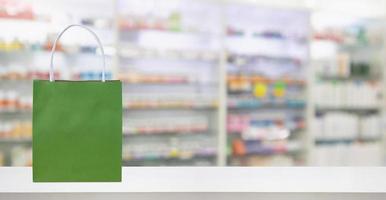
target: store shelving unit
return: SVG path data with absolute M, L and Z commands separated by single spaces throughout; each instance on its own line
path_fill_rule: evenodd
M 333 20 L 333 15 L 321 12 L 313 14 L 312 25 L 314 30 L 312 46 L 312 63 L 314 80 L 313 84 L 313 110 L 311 136 L 314 142 L 310 160 L 310 165 L 349 165 L 382 165 L 384 146 L 383 140 L 384 130 L 382 124 L 384 112 L 383 99 L 383 79 L 384 63 L 382 59 L 383 45 L 383 29 L 380 20 L 339 15 L 341 20 Z M 331 155 L 329 159 L 327 155 Z
M 0 164 L 8 166 L 22 166 L 31 165 L 32 159 L 32 79 L 48 79 L 49 58 L 52 42 L 58 32 L 69 23 L 81 23 L 92 27 L 102 38 L 107 53 L 111 52 L 112 45 L 110 25 L 112 17 L 108 9 L 102 9 L 97 6 L 91 6 L 93 11 L 99 11 L 96 17 L 84 7 L 78 10 L 83 10 L 80 15 L 72 8 L 59 5 L 64 2 L 56 1 L 56 7 L 51 7 L 51 12 L 60 13 L 65 17 L 59 21 L 53 16 L 44 12 L 44 7 L 36 10 L 28 3 L 10 1 L 0 5 L 3 11 L 0 20 L 0 28 L 7 31 L 0 32 Z M 99 75 L 98 69 L 93 66 L 100 66 L 95 43 L 83 30 L 73 30 L 64 35 L 57 48 L 55 59 L 55 68 L 56 77 L 63 79 L 97 79 Z M 111 64 L 111 53 L 107 57 L 107 63 Z M 19 8 L 14 12 L 6 13 L 16 7 Z M 105 15 L 110 15 L 110 17 L 100 18 Z M 111 72 L 107 74 L 111 77 Z
M 125 80 L 123 89 L 125 110 L 124 117 L 124 133 L 131 137 L 125 137 L 123 149 L 123 158 L 126 165 L 217 165 L 218 114 L 218 73 L 220 58 L 219 36 L 221 29 L 219 15 L 220 8 L 218 4 L 192 1 L 170 1 L 166 2 L 148 1 L 120 1 L 118 3 L 118 40 L 117 44 L 118 70 L 118 75 L 121 80 Z
M 27 6 L 32 15 L 0 17 L 0 27 L 8 31 L 0 33 L 0 165 L 31 165 L 31 135 L 32 79 L 48 79 L 49 52 L 54 38 L 60 29 L 70 23 L 81 23 L 92 27 L 104 42 L 108 69 L 107 78 L 122 79 L 124 120 L 123 133 L 123 165 L 138 166 L 173 166 L 278 165 L 381 165 L 386 157 L 384 149 L 386 145 L 384 129 L 381 122 L 385 118 L 386 104 L 382 103 L 386 89 L 384 80 L 385 62 L 382 58 L 385 53 L 381 20 L 351 18 L 345 24 L 328 21 L 332 16 L 319 16 L 317 11 L 263 7 L 250 3 L 213 1 L 171 0 L 159 2 L 155 0 L 114 0 L 109 8 L 103 8 L 104 3 L 93 2 L 93 9 L 82 5 L 76 10 L 66 2 L 56 1 L 56 15 L 67 16 L 60 20 L 48 13 L 36 13 Z M 81 31 L 74 30 L 64 36 L 55 57 L 56 75 L 63 79 L 100 79 L 100 69 L 99 51 L 92 39 Z M 343 131 L 333 127 L 321 134 L 320 122 L 331 123 L 335 121 L 354 125 L 351 131 Z M 338 157 L 326 156 L 347 154 L 350 159 L 355 159 L 355 154 L 367 159 L 340 162 Z M 321 155 L 332 160 L 316 161 Z M 339 136 L 332 130 L 346 133 Z
M 306 152 L 306 98 L 307 83 L 305 78 L 308 61 L 308 12 L 301 10 L 284 10 L 268 8 L 261 8 L 249 5 L 229 4 L 225 8 L 227 21 L 226 26 L 227 35 L 226 39 L 227 63 L 227 109 L 227 131 L 229 151 L 228 158 L 228 165 L 284 165 L 288 166 L 305 164 Z

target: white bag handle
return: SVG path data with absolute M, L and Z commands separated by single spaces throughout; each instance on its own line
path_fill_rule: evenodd
M 66 31 L 70 28 L 73 27 L 80 27 L 85 29 L 92 34 L 98 43 L 99 47 L 101 50 L 103 63 L 102 76 L 102 82 L 105 82 L 105 56 L 103 47 L 101 42 L 96 33 L 86 26 L 78 24 L 74 24 L 67 26 L 65 29 L 61 31 L 55 40 L 51 51 L 50 66 L 50 71 L 49 76 L 50 82 L 53 82 L 55 80 L 54 77 L 54 70 L 53 63 L 54 55 L 56 48 L 57 43 L 60 38 L 64 33 Z

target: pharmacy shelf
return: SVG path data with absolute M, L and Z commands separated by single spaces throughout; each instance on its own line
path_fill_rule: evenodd
M 244 110 L 251 111 L 267 109 L 273 109 L 286 110 L 284 109 L 292 110 L 296 110 L 300 109 L 301 110 L 305 108 L 305 106 L 303 105 L 299 105 L 277 104 L 273 104 L 259 105 L 251 104 L 249 105 L 239 105 L 233 106 L 235 105 L 230 105 L 229 104 L 228 109 L 239 110 Z
M 373 112 L 377 112 L 381 109 L 378 107 L 359 107 L 361 106 L 356 107 L 352 106 L 348 107 L 346 106 L 338 107 L 316 106 L 315 109 L 318 112 L 324 112 L 339 111 L 348 112 L 365 113 Z
M 334 76 L 317 76 L 316 80 L 317 79 L 318 80 L 339 81 L 354 81 L 358 82 L 365 81 L 373 81 L 375 82 L 381 79 L 381 77 L 377 76 L 352 76 L 348 77 Z
M 130 164 L 136 162 L 149 162 L 154 161 L 158 162 L 163 161 L 163 162 L 176 161 L 192 161 L 196 159 L 211 159 L 215 158 L 216 154 L 195 154 L 193 153 L 192 155 L 182 156 L 162 156 L 164 157 L 156 156 L 144 156 L 131 158 L 127 159 L 123 159 L 122 163 L 126 163 Z
M 291 128 L 285 119 L 294 116 L 298 116 L 303 118 L 308 104 L 305 94 L 308 87 L 306 70 L 309 57 L 307 51 L 309 44 L 307 37 L 309 29 L 304 29 L 296 35 L 294 29 L 299 30 L 308 26 L 309 13 L 298 10 L 284 10 L 277 9 L 266 10 L 262 7 L 249 7 L 245 5 L 228 4 L 225 10 L 226 16 L 230 19 L 226 21 L 226 38 L 224 42 L 227 53 L 226 66 L 226 89 L 228 141 L 229 156 L 227 161 L 229 165 L 263 165 L 270 162 L 275 165 L 282 161 L 288 166 L 304 160 L 307 145 L 302 139 L 307 133 L 307 125 L 304 126 L 304 130 L 296 133 L 290 138 L 298 143 L 299 148 L 294 149 L 284 144 L 275 145 L 265 144 L 272 142 L 269 138 L 277 134 L 282 130 L 286 132 Z M 236 134 L 232 127 L 236 129 L 248 130 L 245 135 Z M 270 118 L 278 115 L 284 118 L 280 123 Z M 279 141 L 284 143 L 290 141 L 289 136 L 292 132 Z M 288 45 L 292 46 L 291 50 L 283 51 L 283 47 Z M 280 154 L 279 162 L 272 161 Z M 258 139 L 259 134 L 268 135 Z M 258 141 L 251 140 L 254 135 Z M 295 20 L 297 24 L 292 24 Z
M 187 131 L 179 131 L 175 130 L 177 131 L 164 131 L 148 133 L 123 133 L 123 136 L 126 137 L 141 137 L 141 136 L 145 137 L 164 136 L 176 136 L 193 135 L 203 135 L 209 133 L 207 132 L 211 132 L 211 130 L 207 130 Z
M 268 152 L 270 151 L 265 151 L 257 152 L 259 151 L 253 152 L 249 152 L 244 155 L 233 155 L 229 156 L 229 159 L 239 159 L 251 157 L 266 157 L 278 155 L 295 156 L 297 156 L 303 151 L 300 149 L 296 150 L 285 150 L 279 151 L 273 152 L 275 151 Z
M 381 140 L 381 138 L 338 138 L 326 139 L 316 138 L 315 140 L 315 144 L 318 145 L 326 145 L 343 144 L 361 143 L 376 142 L 377 142 Z
M 0 114 L 32 114 L 32 109 L 17 109 L 13 110 L 2 110 L 1 109 Z
M 288 130 L 290 133 L 291 134 L 287 137 L 293 137 L 297 135 L 298 135 L 306 130 L 305 128 L 295 128 L 293 129 L 288 129 Z M 228 134 L 231 135 L 242 135 L 243 131 L 244 132 L 243 130 L 237 131 L 231 130 L 233 131 L 228 131 Z M 268 138 L 270 139 L 266 138 L 263 137 L 255 140 L 266 140 L 270 141 L 281 140 L 284 138 L 273 138 L 275 139 Z
M 169 116 L 168 126 L 172 127 L 179 119 L 178 114 L 188 118 L 199 118 L 207 121 L 207 130 L 179 130 L 181 126 L 176 125 L 175 130 L 167 130 L 162 133 L 130 135 L 125 145 L 134 144 L 133 140 L 139 140 L 141 144 L 150 148 L 154 145 L 162 145 L 171 141 L 178 143 L 186 139 L 182 136 L 191 137 L 199 136 L 200 140 L 194 140 L 190 141 L 198 145 L 210 141 L 211 148 L 217 149 L 215 141 L 219 134 L 217 124 L 219 124 L 218 109 L 218 95 L 219 79 L 217 75 L 219 68 L 219 61 L 222 51 L 214 41 L 219 38 L 213 29 L 221 28 L 220 23 L 213 22 L 214 18 L 206 17 L 206 24 L 201 23 L 199 19 L 202 16 L 211 15 L 219 9 L 218 5 L 214 6 L 207 2 L 187 2 L 183 1 L 163 3 L 148 1 L 149 4 L 155 4 L 146 11 L 134 1 L 120 1 L 116 1 L 121 5 L 116 11 L 116 35 L 115 42 L 117 50 L 115 60 L 116 76 L 124 82 L 123 92 L 130 98 L 124 104 L 125 108 L 124 117 L 128 119 L 122 123 L 129 128 L 135 128 L 134 124 L 129 122 L 131 117 L 135 116 L 145 120 L 148 118 L 159 119 Z M 183 159 L 160 156 L 159 158 L 150 160 L 164 166 L 166 162 L 176 163 Z M 211 165 L 217 165 L 216 159 L 211 156 Z M 166 6 L 162 13 L 157 8 L 159 6 Z M 199 160 L 201 156 L 193 156 L 191 160 Z M 149 161 L 138 158 L 132 162 Z M 197 15 L 197 10 L 208 10 L 204 12 Z M 171 92 L 176 95 L 175 100 L 173 94 L 167 95 Z M 208 95 L 208 99 L 200 99 Z M 141 99 L 141 95 L 147 97 Z M 179 5 L 173 9 L 169 8 Z M 148 16 L 150 12 L 153 17 Z M 191 97 L 184 97 L 191 94 Z M 134 97 L 139 94 L 139 98 Z
M 101 193 L 114 192 L 259 192 L 271 192 L 280 193 L 297 192 L 314 193 L 318 192 L 327 193 L 365 193 L 386 192 L 386 169 L 377 167 L 331 167 L 327 168 L 313 167 L 287 167 L 273 168 L 261 167 L 257 168 L 251 167 L 179 167 L 122 167 L 122 182 L 118 183 L 32 183 L 32 167 L 1 167 L 0 172 L 0 192 L 15 193 L 70 193 L 93 192 Z
M 279 50 L 286 50 L 287 44 L 293 48 L 300 44 L 308 43 L 308 39 L 302 37 L 289 39 L 284 33 L 281 37 L 271 36 L 265 36 L 253 33 L 252 37 L 248 35 L 252 30 L 247 30 L 241 35 L 226 36 L 228 30 L 226 26 L 228 20 L 236 20 L 232 17 L 224 18 L 221 22 L 221 34 L 208 36 L 209 32 L 201 31 L 175 30 L 157 30 L 151 29 L 129 30 L 124 27 L 119 27 L 120 19 L 132 17 L 126 15 L 134 10 L 140 13 L 141 9 L 134 9 L 128 12 L 124 11 L 121 17 L 118 12 L 112 21 L 113 25 L 110 29 L 114 36 L 113 47 L 106 45 L 110 51 L 116 51 L 114 55 L 107 57 L 113 61 L 108 65 L 116 79 L 121 75 L 132 75 L 132 73 L 124 74 L 121 70 L 133 67 L 136 61 L 160 60 L 169 64 L 162 66 L 158 62 L 152 63 L 149 67 L 170 67 L 169 63 L 173 62 L 189 63 L 194 62 L 193 66 L 181 66 L 178 70 L 185 67 L 200 70 L 203 63 L 209 64 L 207 68 L 213 69 L 217 75 L 216 79 L 204 80 L 193 78 L 181 79 L 170 81 L 170 76 L 158 76 L 145 75 L 143 80 L 122 79 L 125 87 L 133 88 L 158 86 L 163 89 L 190 87 L 199 91 L 208 87 L 219 87 L 214 91 L 216 99 L 215 105 L 185 106 L 186 105 L 162 106 L 151 106 L 124 107 L 125 115 L 129 112 L 133 115 L 141 114 L 166 113 L 172 115 L 176 112 L 187 112 L 209 116 L 216 119 L 210 121 L 210 136 L 214 135 L 218 139 L 217 148 L 218 159 L 215 165 L 226 165 L 227 152 L 226 139 L 232 134 L 227 134 L 227 113 L 259 113 L 263 111 L 290 113 L 307 113 L 305 120 L 306 125 L 303 131 L 296 134 L 296 139 L 305 140 L 305 147 L 301 153 L 312 153 L 318 142 L 313 136 L 312 124 L 315 119 L 315 113 L 324 113 L 341 111 L 359 114 L 374 114 L 385 115 L 386 104 L 372 107 L 316 107 L 312 102 L 315 86 L 312 79 L 335 82 L 371 82 L 376 81 L 383 84 L 383 78 L 377 74 L 366 77 L 347 77 L 322 76 L 313 73 L 313 66 L 309 65 L 309 55 L 300 59 L 298 55 L 290 55 L 286 52 L 266 52 L 273 49 L 259 44 L 260 43 L 277 46 Z M 306 91 L 307 95 L 302 102 L 296 100 L 287 104 L 264 103 L 252 101 L 241 104 L 229 104 L 232 100 L 227 94 L 242 93 L 254 93 L 254 83 L 263 83 L 269 86 L 278 82 L 285 83 L 287 88 L 295 87 Z M 237 60 L 238 58 L 244 64 L 257 59 L 263 62 L 262 66 L 268 69 L 267 64 L 280 62 L 293 64 L 306 69 L 305 79 L 298 79 L 288 76 L 269 78 L 250 69 L 256 67 L 255 65 L 249 66 L 247 71 L 236 73 L 227 70 L 228 64 L 235 65 L 239 70 L 241 65 Z M 162 38 L 193 39 L 197 41 L 205 37 L 212 38 L 221 38 L 222 48 L 214 50 L 207 48 L 200 50 L 194 48 L 178 49 L 157 48 L 135 44 L 142 36 L 149 37 L 143 41 L 154 39 L 158 35 Z M 95 54 L 96 46 L 67 46 L 69 51 L 58 51 L 59 56 L 64 56 L 68 59 L 82 59 L 82 56 Z M 16 49 L 0 49 L 0 56 L 7 56 L 24 55 L 33 56 L 50 53 L 44 49 L 34 50 L 27 47 Z M 0 85 L 9 84 L 23 87 L 32 82 L 23 72 L 14 78 L 5 76 L 0 78 Z M 258 51 L 241 53 L 228 51 L 225 46 L 227 36 L 234 42 L 242 44 L 240 49 L 256 47 Z M 6 111 L 0 111 L 0 117 L 13 118 L 17 119 L 31 115 L 31 109 L 26 110 Z M 131 140 L 142 136 L 173 137 L 181 134 L 173 133 L 148 135 L 140 134 L 126 136 Z M 245 6 L 242 2 L 234 5 L 230 2 L 220 2 L 221 12 L 226 12 L 226 7 L 236 8 L 240 6 Z M 231 80 L 245 82 L 251 87 L 231 89 L 230 84 Z M 139 17 L 138 23 L 145 23 L 147 19 L 151 26 L 155 16 L 146 14 Z M 6 140 L 0 142 L 6 144 L 24 144 L 23 140 Z M 133 42 L 120 38 L 120 34 L 132 36 Z M 274 9 L 257 6 L 253 9 L 266 9 L 270 12 L 279 11 Z M 248 21 L 252 18 L 242 21 L 236 21 L 236 28 Z M 308 12 L 306 17 L 302 16 L 307 22 L 307 26 L 299 28 L 311 29 L 308 24 Z M 25 21 L 2 19 L 16 24 Z M 287 11 L 295 11 L 290 9 L 279 10 L 280 16 Z M 164 43 L 168 40 L 159 39 L 153 43 Z M 350 50 L 363 46 L 350 45 Z M 348 46 L 338 41 L 335 45 Z M 82 54 L 77 58 L 71 53 Z M 120 6 L 124 10 L 132 6 Z M 21 66 L 33 67 L 22 63 Z M 265 23 L 256 22 L 259 26 Z M 382 66 L 383 74 L 386 68 Z M 304 31 L 299 29 L 296 33 Z M 39 22 L 29 21 L 34 24 Z M 252 5 L 246 5 L 252 9 Z M 290 22 L 300 21 L 296 19 Z M 47 76 L 43 73 L 42 78 Z M 115 3 L 126 3 L 118 1 Z M 279 23 L 280 19 L 274 22 Z M 386 86 L 382 85 L 385 91 Z M 381 96 L 385 96 L 383 91 Z M 382 145 L 386 147 L 386 142 Z M 244 38 L 244 36 L 253 38 Z
M 215 106 L 148 106 L 144 107 L 125 107 L 124 110 L 126 111 L 143 110 L 184 110 L 207 111 L 215 110 L 218 108 Z
M 27 144 L 32 143 L 32 139 L 30 138 L 11 138 L 3 139 L 5 138 L 0 138 L 0 144 Z
M 144 110 L 190 110 L 215 110 L 219 107 L 215 106 L 207 105 L 191 106 L 179 105 L 181 106 L 175 105 L 177 106 L 155 106 L 131 107 L 123 107 L 123 111 Z M 32 113 L 32 109 L 12 109 L 8 110 L 0 110 L 0 114 L 30 114 Z
M 95 55 L 95 54 L 97 47 L 80 47 L 76 46 L 71 48 L 77 48 L 77 50 L 65 51 L 56 51 L 55 54 L 63 54 L 66 56 L 82 56 L 82 54 L 86 54 Z M 17 50 L 9 50 L 11 51 L 4 50 L 0 50 L 0 54 L 10 55 L 11 54 L 19 55 L 28 54 L 50 54 L 51 52 L 51 50 L 49 49 L 45 50 L 45 49 L 34 50 L 26 49 L 21 49 Z
M 385 61 L 383 57 L 386 49 L 380 45 L 385 38 L 383 31 L 377 29 L 383 26 L 381 21 L 375 18 L 367 18 L 356 16 L 350 16 L 339 13 L 340 18 L 347 22 L 338 23 L 330 17 L 333 13 L 327 12 L 319 12 L 311 17 L 311 25 L 314 31 L 311 46 L 311 69 L 308 73 L 309 81 L 311 87 L 309 101 L 310 110 L 307 119 L 310 125 L 310 131 L 307 139 L 309 143 L 309 163 L 314 165 L 313 160 L 319 165 L 348 165 L 352 164 L 371 165 L 365 162 L 373 162 L 377 165 L 385 165 L 385 143 L 383 138 L 385 133 L 383 122 L 386 108 L 384 104 L 385 88 L 384 80 L 385 76 Z M 362 35 L 348 31 L 351 27 L 360 27 Z M 376 158 L 371 161 L 365 159 L 365 157 Z M 365 152 L 360 157 L 358 152 Z M 330 155 L 332 159 L 328 159 Z
M 149 60 L 150 59 L 156 59 L 172 61 L 187 61 L 208 62 L 218 62 L 219 58 L 219 52 L 215 52 L 191 51 L 183 50 L 179 51 L 173 50 L 165 50 L 151 49 L 147 48 L 133 47 L 127 44 L 126 46 L 124 42 L 120 44 L 123 48 L 127 46 L 127 49 L 123 49 L 119 54 L 118 57 L 121 59 L 134 60 L 140 58 Z

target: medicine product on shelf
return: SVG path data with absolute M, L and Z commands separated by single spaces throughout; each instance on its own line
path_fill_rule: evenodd
M 378 166 L 382 165 L 382 148 L 378 142 L 368 143 L 351 143 L 341 143 L 319 146 L 315 147 L 312 158 L 311 165 L 316 166 Z
M 31 140 L 32 138 L 32 125 L 30 121 L 6 121 L 1 123 L 0 126 L 0 140 L 10 140 L 27 139 Z
M 317 108 L 368 108 L 378 108 L 380 105 L 380 101 L 381 87 L 378 82 L 362 81 L 343 82 L 339 81 L 317 81 L 315 84 L 314 94 L 315 104 Z
M 32 166 L 32 148 L 28 147 L 19 146 L 17 147 L 12 148 L 11 153 L 13 160 L 12 158 L 11 165 L 14 166 Z
M 0 151 L 0 166 L 4 166 L 4 156 L 3 152 Z

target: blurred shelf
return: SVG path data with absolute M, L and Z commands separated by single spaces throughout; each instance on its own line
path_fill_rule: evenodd
M 36 22 L 34 23 L 43 22 L 48 23 L 50 19 L 40 18 L 31 13 L 30 15 L 24 16 L 18 16 L 8 15 L 10 16 L 5 15 L 0 17 L 0 20 L 5 21 L 9 21 L 14 23 L 23 22 Z M 10 11 L 5 11 L 8 12 Z
M 276 51 L 267 51 L 267 49 L 261 48 L 262 46 L 279 47 L 284 45 L 282 44 L 287 44 L 294 43 L 293 41 L 285 40 L 270 39 L 262 38 L 228 37 L 226 40 L 226 46 L 228 54 L 233 55 L 240 55 L 242 54 L 248 56 L 253 56 L 257 55 L 262 57 L 273 58 L 277 58 L 281 60 L 296 60 L 300 62 L 298 63 L 302 63 L 305 59 L 303 55 L 297 55 L 293 53 L 288 51 L 284 51 L 284 48 L 273 48 L 269 50 L 274 49 Z M 250 43 L 260 44 L 260 48 L 253 47 L 252 49 Z M 308 46 L 308 42 L 306 42 L 300 45 Z
M 199 159 L 205 158 L 206 159 L 211 159 L 215 158 L 217 154 L 216 153 L 215 151 L 210 151 L 206 152 L 189 152 L 181 153 L 174 155 L 156 155 L 158 154 L 150 155 L 135 155 L 131 157 L 125 157 L 124 155 L 123 162 L 134 161 L 157 161 L 161 160 L 166 161 L 186 160 Z
M 271 96 L 270 94 L 266 94 L 266 96 L 264 97 L 256 97 L 256 95 L 254 93 L 254 88 L 250 88 L 250 89 L 227 89 L 228 95 L 235 97 L 239 97 L 239 96 L 243 97 L 247 97 L 259 99 L 270 98 Z M 304 93 L 304 90 L 302 89 L 298 92 L 295 93 L 302 94 Z M 290 85 L 289 87 L 291 87 Z
M 131 80 L 133 81 L 127 80 L 121 80 L 121 82 L 127 86 L 144 86 L 148 85 L 167 86 L 198 86 L 215 86 L 219 83 L 213 82 L 206 82 L 192 81 L 185 79 L 184 80 L 172 81 L 145 81 Z M 0 78 L 0 81 L 7 81 L 28 83 L 32 83 L 34 81 L 32 80 L 44 79 L 48 80 L 48 77 L 41 77 L 39 78 Z M 76 78 L 76 80 L 85 81 L 87 80 Z M 98 80 L 100 79 L 95 79 Z
M 344 144 L 361 143 L 376 142 L 380 142 L 383 140 L 380 138 L 329 138 L 321 139 L 323 138 L 319 138 L 315 139 L 315 144 L 318 145 L 327 145 Z
M 240 73 L 241 74 L 232 73 L 228 73 L 228 77 L 227 80 L 228 82 L 233 81 L 239 81 L 258 82 L 266 83 L 270 84 L 279 82 L 281 83 L 282 82 L 291 85 L 305 85 L 306 83 L 306 81 L 305 80 L 289 78 L 285 77 L 281 78 L 274 78 L 276 79 L 268 78 L 267 77 L 257 74 L 255 74 L 255 75 L 251 73 L 246 74 Z
M 145 137 L 160 136 L 177 136 L 192 135 L 205 134 L 210 132 L 212 130 L 206 129 L 201 129 L 199 130 L 193 130 L 181 131 L 173 130 L 167 131 L 141 132 L 137 132 L 135 133 L 124 131 L 123 134 L 124 137 L 130 137 L 141 136 Z
M 33 79 L 21 78 L 0 78 L 0 83 L 4 81 L 5 83 L 5 81 L 9 82 L 13 82 L 28 83 L 32 83 L 33 81 Z
M 293 103 L 279 104 L 261 103 L 256 103 L 250 102 L 252 103 L 247 103 L 244 105 L 228 105 L 228 109 L 242 109 L 246 110 L 251 109 L 304 109 L 305 107 L 305 103 Z
M 318 112 L 334 112 L 339 111 L 348 112 L 365 113 L 369 113 L 381 111 L 379 110 L 382 108 L 378 107 L 348 107 L 346 106 L 342 107 L 338 107 L 316 106 L 315 109 Z
M 155 59 L 159 60 L 178 61 L 189 61 L 210 62 L 218 62 L 220 58 L 220 52 L 214 52 L 198 51 L 178 50 L 180 51 L 174 50 L 161 50 L 138 47 L 123 43 L 122 46 L 125 47 L 118 52 L 119 59 L 131 59 L 133 60 L 138 59 L 151 60 Z
M 132 84 L 133 86 L 150 84 L 167 85 L 175 84 L 177 85 L 181 84 L 202 85 L 209 85 L 220 84 L 216 81 L 212 80 L 204 80 L 206 81 L 200 79 L 201 77 L 197 75 L 192 75 L 191 72 L 177 73 L 175 71 L 174 75 L 172 72 L 158 74 L 155 72 L 138 72 L 136 68 L 135 70 L 130 70 L 123 72 L 117 74 L 117 78 L 127 85 Z M 99 73 L 95 75 L 100 75 Z M 158 66 L 153 66 L 156 67 Z
M 32 114 L 32 109 L 10 109 L 8 110 L 0 110 L 0 114 Z
M 182 86 L 201 87 L 206 87 L 213 86 L 213 87 L 218 85 L 218 83 L 214 82 L 209 82 L 211 83 L 206 82 L 192 81 L 186 80 L 183 80 L 179 81 L 161 81 L 155 82 L 157 81 L 151 82 L 152 81 L 147 82 L 143 82 L 127 81 L 122 81 L 123 84 L 125 84 L 125 86 L 131 86 L 135 87 L 140 86 L 154 86 L 152 85 L 161 86 L 172 86 L 177 87 Z
M 272 141 L 283 140 L 287 140 L 292 137 L 298 134 L 298 133 L 302 133 L 302 132 L 306 131 L 306 128 L 294 128 L 296 129 L 291 129 L 290 128 L 288 137 L 283 138 L 281 137 L 274 138 L 262 137 L 258 137 L 255 139 L 252 140 L 259 141 Z M 227 134 L 230 135 L 239 135 L 241 137 L 243 131 L 228 131 Z
M 123 108 L 124 111 L 131 111 L 150 110 L 148 111 L 155 110 L 198 110 L 196 111 L 203 110 L 215 110 L 219 107 L 217 106 L 212 105 L 192 106 L 177 105 L 175 106 L 135 106 L 131 107 L 125 106 Z M 32 109 L 12 109 L 10 110 L 0 110 L 0 114 L 32 114 Z
M 52 52 L 49 50 L 33 50 L 25 49 L 22 49 L 18 50 L 0 50 L 0 55 L 11 54 L 35 54 L 40 53 L 45 54 L 49 54 Z M 56 51 L 55 54 L 63 54 L 67 56 L 80 56 L 84 54 L 98 55 L 96 54 L 96 50 L 88 50 L 90 51 L 82 50 L 77 50 L 75 51 Z M 106 56 L 108 56 L 107 54 Z
M 16 41 L 16 42 L 7 43 L 1 42 L 0 43 L 0 55 L 13 54 L 34 54 L 36 53 L 51 54 L 51 43 L 40 44 L 36 43 L 21 43 Z M 75 45 L 66 45 L 64 46 L 60 44 L 58 44 L 55 53 L 59 54 L 63 54 L 67 56 L 80 56 L 86 54 L 92 54 L 97 55 L 97 52 L 99 47 L 97 46 Z M 106 48 L 112 48 L 112 44 L 105 44 Z M 109 54 L 105 54 L 105 56 L 110 56 Z
M 339 46 L 339 47 L 347 49 L 377 49 L 382 48 L 382 45 L 380 43 L 376 44 L 374 42 L 372 43 L 366 43 L 350 42 L 343 41 L 345 40 L 345 36 L 341 35 L 342 36 L 336 36 L 319 35 L 315 36 L 315 34 L 312 39 L 314 43 L 315 42 L 327 42 L 332 43 Z
M 176 37 L 181 37 L 181 35 L 187 37 L 195 37 L 203 35 L 206 36 L 214 35 L 214 34 L 208 31 L 204 32 L 205 31 L 200 31 L 190 30 L 192 31 L 177 29 L 169 29 L 165 27 L 166 28 L 127 28 L 123 26 L 119 27 L 119 29 L 120 33 L 135 34 L 137 35 L 142 34 L 149 34 L 164 35 L 169 36 L 175 38 L 177 34 L 178 36 Z
M 246 36 L 244 33 L 236 34 L 229 34 L 229 32 L 226 36 L 228 38 L 233 39 L 256 40 L 271 40 L 286 43 L 292 43 L 307 44 L 308 40 L 305 36 L 305 38 L 298 38 L 290 37 L 283 35 L 280 34 L 280 33 L 273 35 L 266 35 L 262 34 L 254 33 L 250 36 Z
M 199 83 L 191 82 L 187 80 L 175 81 L 156 81 L 140 82 L 132 81 L 122 80 L 122 83 L 126 85 L 124 86 L 139 86 L 148 85 L 167 86 L 178 86 L 185 85 L 183 86 L 190 85 L 199 85 Z
M 229 59 L 228 57 L 228 62 L 239 58 L 244 59 L 248 59 L 246 60 L 253 59 L 258 59 L 273 60 L 285 62 L 295 62 L 299 64 L 301 64 L 301 60 L 299 59 L 294 58 L 290 56 L 271 55 L 258 54 L 242 54 L 234 52 L 229 52 L 229 50 L 228 49 Z M 230 64 L 233 64 L 233 62 L 230 62 Z
M 351 76 L 347 77 L 337 76 L 329 76 L 319 75 L 321 76 L 317 76 L 317 80 L 337 81 L 377 81 L 381 79 L 380 77 L 374 76 Z
M 25 143 L 27 144 L 32 143 L 32 138 L 0 138 L 0 144 L 25 144 Z
M 257 140 L 248 140 L 236 139 L 231 141 L 232 148 L 230 156 L 235 157 L 258 156 L 268 156 L 282 154 L 292 155 L 296 155 L 306 150 L 302 146 L 302 142 L 297 140 L 287 140 L 288 142 L 284 141 L 272 142 Z
M 230 155 L 229 157 L 233 159 L 249 157 L 260 156 L 265 156 L 282 155 L 295 156 L 300 153 L 302 153 L 302 151 L 301 149 L 298 149 L 294 150 L 262 150 L 249 152 L 243 155 Z
M 125 112 L 126 111 L 143 110 L 214 110 L 218 108 L 217 106 L 209 106 L 211 105 L 205 106 L 189 106 L 177 105 L 175 106 L 144 106 L 138 107 L 140 106 L 126 107 L 128 106 L 124 107 Z

